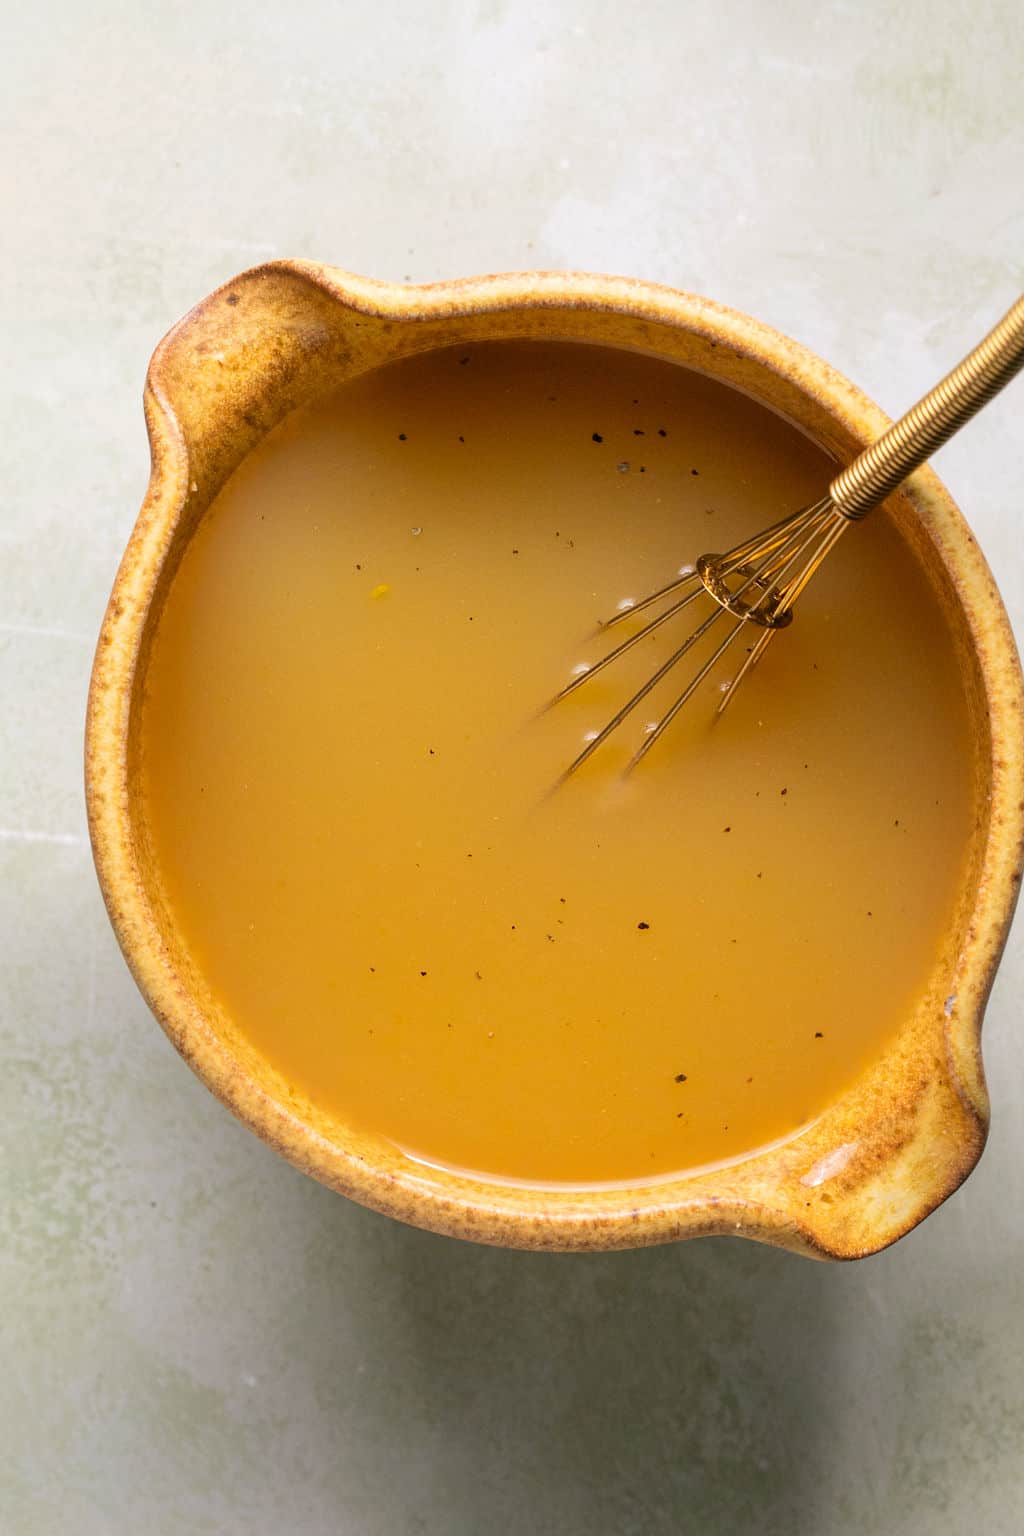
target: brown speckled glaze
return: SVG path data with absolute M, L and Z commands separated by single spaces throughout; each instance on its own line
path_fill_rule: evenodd
M 169 333 L 152 358 L 144 400 L 153 458 L 150 486 L 118 574 L 98 644 L 90 693 L 86 742 L 87 801 L 95 862 L 112 923 L 139 987 L 173 1043 L 201 1078 L 245 1123 L 306 1173 L 378 1211 L 442 1233 L 513 1247 L 580 1251 L 631 1247 L 708 1234 L 741 1235 L 821 1258 L 854 1258 L 897 1240 L 955 1190 L 976 1164 L 987 1133 L 988 1105 L 980 1049 L 982 1014 L 1015 905 L 1024 837 L 1024 692 L 1012 634 L 990 571 L 958 509 L 930 470 L 917 472 L 893 501 L 902 525 L 940 597 L 961 662 L 974 718 L 979 817 L 956 917 L 930 984 L 883 1058 L 801 1136 L 727 1168 L 632 1189 L 573 1191 L 492 1184 L 412 1165 L 390 1146 L 324 1116 L 254 1052 L 205 988 L 165 903 L 138 804 L 138 699 L 154 622 L 189 534 L 225 480 L 254 444 L 291 409 L 351 376 L 395 358 L 471 339 L 538 337 L 638 348 L 732 382 L 804 428 L 819 444 L 846 460 L 884 429 L 887 418 L 841 376 L 797 344 L 753 320 L 701 298 L 624 278 L 558 273 L 513 274 L 415 288 L 376 282 L 309 262 L 281 261 L 247 272 L 203 301 Z

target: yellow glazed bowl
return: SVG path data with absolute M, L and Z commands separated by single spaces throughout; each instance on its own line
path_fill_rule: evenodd
M 86 744 L 86 787 L 92 843 L 103 895 L 125 957 L 153 1013 L 196 1074 L 251 1128 L 306 1173 L 374 1209 L 437 1232 L 513 1247 L 565 1250 L 619 1249 L 706 1234 L 740 1234 L 816 1257 L 852 1258 L 876 1251 L 903 1235 L 959 1186 L 982 1154 L 989 1114 L 979 1042 L 983 1010 L 1018 894 L 1024 830 L 1024 695 L 1012 634 L 993 579 L 962 516 L 932 472 L 918 471 L 891 505 L 939 597 L 962 668 L 973 724 L 979 815 L 955 918 L 925 992 L 879 1063 L 803 1134 L 733 1166 L 632 1189 L 555 1190 L 511 1187 L 413 1165 L 391 1146 L 328 1117 L 290 1088 L 211 997 L 161 895 L 139 804 L 137 718 L 152 632 L 181 554 L 203 513 L 242 458 L 290 410 L 356 374 L 402 356 L 468 340 L 537 337 L 640 349 L 734 384 L 798 425 L 844 461 L 888 425 L 882 413 L 828 365 L 769 327 L 701 298 L 633 280 L 568 273 L 515 274 L 417 288 L 380 283 L 309 262 L 281 261 L 245 273 L 203 301 L 170 332 L 153 355 L 144 399 L 153 459 L 150 485 L 117 577 L 100 635 L 90 691 Z

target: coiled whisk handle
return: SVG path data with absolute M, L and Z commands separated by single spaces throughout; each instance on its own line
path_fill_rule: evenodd
M 832 481 L 828 492 L 835 509 L 852 522 L 860 519 L 881 502 L 986 404 L 1024 367 L 1024 296 L 1020 297 L 987 336 L 950 373 Z

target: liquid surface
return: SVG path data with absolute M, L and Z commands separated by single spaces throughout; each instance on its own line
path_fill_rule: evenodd
M 842 541 L 722 720 L 711 724 L 719 679 L 709 680 L 630 780 L 619 773 L 665 694 L 555 795 L 548 791 L 583 740 L 669 652 L 654 640 L 548 713 L 539 712 L 578 663 L 601 655 L 595 621 L 662 583 L 703 550 L 721 550 L 820 495 L 835 467 L 803 436 L 745 397 L 688 371 L 636 355 L 567 345 L 504 343 L 432 354 L 381 369 L 284 422 L 238 470 L 206 516 L 176 575 L 154 644 L 143 707 L 143 782 L 152 840 L 176 921 L 215 994 L 246 1035 L 310 1099 L 426 1161 L 505 1178 L 576 1183 L 649 1178 L 736 1156 L 789 1134 L 822 1111 L 879 1052 L 924 985 L 950 914 L 973 814 L 965 703 L 938 608 L 916 563 L 881 514 Z

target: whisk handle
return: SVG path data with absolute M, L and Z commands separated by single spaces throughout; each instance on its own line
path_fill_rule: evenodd
M 828 492 L 835 509 L 852 521 L 859 520 L 881 502 L 1004 387 L 1024 365 L 1024 295 L 978 345 L 950 373 L 833 480 Z

